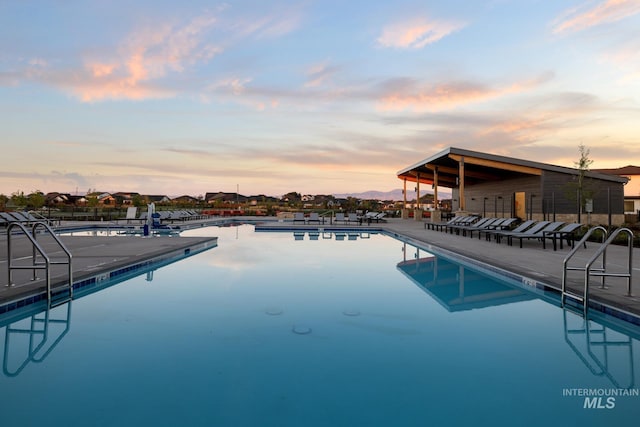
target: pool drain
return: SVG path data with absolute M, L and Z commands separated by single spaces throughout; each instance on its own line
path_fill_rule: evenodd
M 343 311 L 343 313 L 346 316 L 358 316 L 361 314 L 359 310 L 354 309 L 350 309 Z
M 311 333 L 311 328 L 302 326 L 294 326 L 292 330 L 295 334 L 304 335 Z

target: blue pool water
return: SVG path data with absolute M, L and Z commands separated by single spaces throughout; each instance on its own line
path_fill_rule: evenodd
M 218 247 L 78 299 L 48 312 L 47 335 L 20 332 L 44 329 L 45 312 L 0 326 L 4 373 L 0 374 L 0 417 L 3 426 L 177 426 L 296 426 L 555 425 L 631 425 L 640 418 L 639 374 L 640 366 L 640 330 L 611 321 L 589 321 L 587 332 L 582 318 L 509 283 L 502 283 L 403 242 L 379 234 L 295 236 L 291 233 L 255 233 L 252 226 L 189 230 L 182 235 L 219 235 Z M 602 394 L 600 402 L 589 397 L 586 409 L 584 393 Z M 607 400 L 614 391 L 631 395 Z

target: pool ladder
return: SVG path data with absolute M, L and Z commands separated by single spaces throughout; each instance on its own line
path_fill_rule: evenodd
M 31 280 L 34 281 L 38 279 L 36 272 L 38 270 L 45 270 L 45 275 L 46 291 L 48 306 L 52 307 L 66 303 L 73 298 L 73 283 L 72 254 L 55 234 L 49 225 L 43 222 L 37 222 L 33 224 L 30 232 L 22 223 L 16 222 L 11 222 L 7 228 L 7 239 L 8 277 L 7 286 L 10 287 L 14 285 L 12 278 L 14 270 L 32 270 L 32 276 Z M 19 228 L 32 244 L 32 248 L 31 265 L 16 265 L 13 256 L 13 234 L 12 232 L 13 228 Z M 53 300 L 51 284 L 51 265 L 68 264 L 68 293 L 65 298 Z M 53 239 L 66 255 L 66 259 L 57 261 L 48 256 L 42 247 L 37 241 L 38 228 L 43 228 Z
M 589 304 L 589 282 L 591 276 L 601 277 L 601 289 L 605 289 L 605 277 L 619 277 L 627 279 L 627 296 L 632 296 L 632 286 L 633 232 L 627 228 L 618 228 L 607 238 L 608 232 L 603 226 L 597 226 L 588 230 L 588 231 L 565 258 L 563 262 L 562 288 L 561 291 L 561 306 L 565 307 L 566 296 L 568 295 L 583 303 L 583 315 L 587 315 Z M 627 237 L 628 255 L 627 272 L 608 272 L 606 266 L 606 251 L 608 247 L 619 235 L 624 233 Z M 568 265 L 569 260 L 574 256 L 581 246 L 586 245 L 586 240 L 596 231 L 600 231 L 602 235 L 602 242 L 600 246 L 586 263 L 584 267 L 572 266 Z M 567 287 L 567 271 L 584 271 L 584 292 L 582 296 L 568 292 Z M 599 259 L 601 260 L 600 267 L 594 267 L 593 265 Z

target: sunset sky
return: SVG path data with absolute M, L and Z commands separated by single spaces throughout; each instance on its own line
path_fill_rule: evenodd
M 88 189 L 191 196 L 217 191 L 278 196 L 293 191 L 312 195 L 402 188 L 395 172 L 451 146 L 572 167 L 579 158 L 578 145 L 589 147 L 593 168 L 611 168 L 640 163 L 640 0 L 521 0 L 377 1 L 373 0 L 231 1 L 20 1 L 0 0 L 0 193 L 54 191 L 84 194 Z

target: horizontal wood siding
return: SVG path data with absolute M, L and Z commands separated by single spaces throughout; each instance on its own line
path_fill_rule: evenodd
M 526 208 L 528 213 L 532 194 L 534 195 L 532 208 L 534 213 L 542 212 L 541 194 L 542 194 L 540 177 L 536 176 L 528 176 L 496 181 L 492 181 L 465 187 L 466 211 L 483 214 L 483 207 L 487 216 L 502 216 L 502 205 L 504 200 L 505 216 L 512 216 L 513 196 L 515 192 L 525 192 L 526 196 Z M 497 207 L 497 212 L 493 212 L 495 207 Z M 486 196 L 487 200 L 483 200 Z
M 577 213 L 577 177 L 571 175 L 548 171 L 543 171 L 542 179 L 544 190 L 544 196 L 546 203 L 545 209 L 547 213 L 552 212 L 555 205 L 555 212 L 560 214 L 569 213 Z M 609 214 L 609 192 L 610 194 L 611 203 L 610 210 L 611 214 L 623 214 L 624 210 L 624 188 L 622 184 L 613 182 L 589 178 L 585 178 L 585 187 L 593 191 L 593 214 Z

